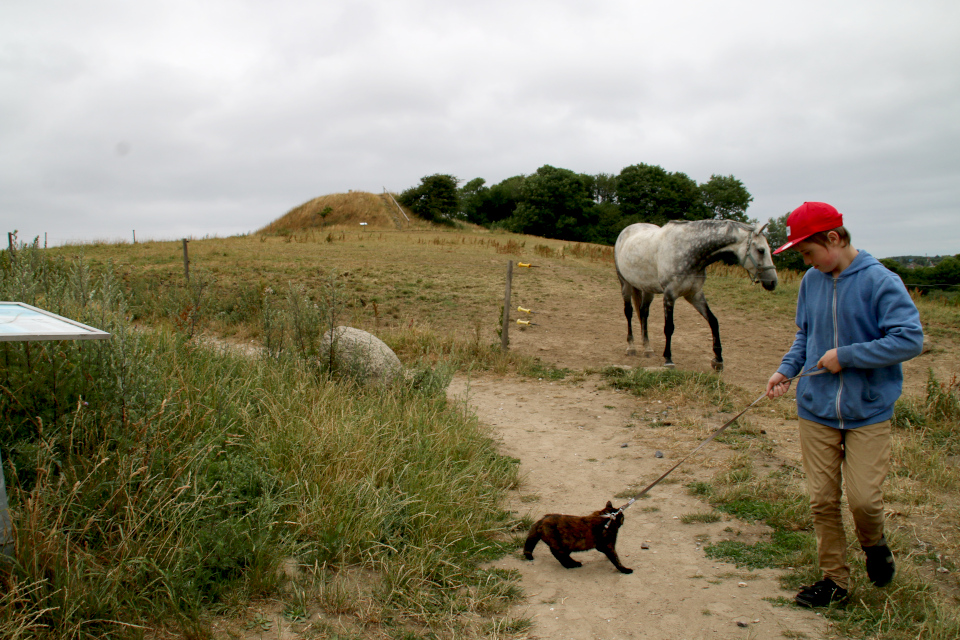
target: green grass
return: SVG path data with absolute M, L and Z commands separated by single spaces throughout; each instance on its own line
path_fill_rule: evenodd
M 795 566 L 809 560 L 811 555 L 815 557 L 816 542 L 808 533 L 775 530 L 769 538 L 752 544 L 734 540 L 727 540 L 708 545 L 704 549 L 708 557 L 733 563 L 740 567 L 752 569 L 769 568 L 783 568 Z
M 525 360 L 518 368 L 518 372 L 529 377 L 535 377 L 539 379 L 553 381 L 563 380 L 571 373 L 569 369 L 555 367 L 551 365 L 545 364 L 539 360 Z
M 721 520 L 721 516 L 716 513 L 694 513 L 690 514 L 685 514 L 679 518 L 683 524 L 699 524 L 719 522 Z
M 707 401 L 725 411 L 733 410 L 734 402 L 743 394 L 739 389 L 733 389 L 723 381 L 720 376 L 701 372 L 665 369 L 649 370 L 641 368 L 625 369 L 618 367 L 607 367 L 600 372 L 613 388 L 626 390 L 640 397 L 655 394 L 660 398 L 664 392 L 671 391 L 691 395 Z

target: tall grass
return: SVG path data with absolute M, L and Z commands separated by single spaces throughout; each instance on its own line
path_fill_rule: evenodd
M 14 527 L 15 561 L 5 571 L 6 589 L 0 597 L 0 628 L 6 637 L 139 637 L 146 628 L 170 627 L 196 635 L 210 612 L 226 611 L 260 595 L 281 593 L 281 563 L 292 558 L 323 586 L 348 566 L 362 566 L 369 576 L 366 608 L 375 607 L 383 624 L 417 624 L 440 628 L 475 625 L 470 615 L 499 611 L 517 592 L 483 585 L 509 585 L 516 577 L 483 572 L 477 564 L 504 551 L 498 536 L 512 525 L 498 506 L 502 493 L 517 481 L 516 464 L 500 456 L 478 422 L 445 402 L 449 370 L 442 365 L 388 389 L 371 388 L 331 376 L 301 357 L 249 357 L 197 343 L 185 331 L 132 329 L 120 285 L 108 270 L 96 274 L 81 261 L 47 261 L 37 247 L 22 247 L 0 265 L 0 298 L 23 300 L 111 332 L 111 340 L 100 342 L 1 343 L 3 369 L 0 393 L 0 441 Z M 319 604 L 354 611 L 358 594 Z
M 960 455 L 960 382 L 956 377 L 946 382 L 938 381 L 931 370 L 928 375 L 925 398 L 902 398 L 896 404 L 892 424 L 899 432 L 894 442 L 893 456 L 897 463 L 893 471 L 897 476 L 923 482 L 940 490 L 955 491 L 960 489 L 960 466 L 950 462 Z

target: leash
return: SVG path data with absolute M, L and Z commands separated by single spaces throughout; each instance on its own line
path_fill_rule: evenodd
M 766 391 L 757 398 L 736 415 L 716 430 L 698 446 L 686 455 L 672 467 L 634 496 L 616 511 L 602 516 L 609 519 L 605 526 L 606 529 L 619 515 L 663 480 L 692 456 L 699 451 L 718 436 L 740 417 L 766 396 Z M 789 382 L 803 377 L 821 374 L 829 370 L 825 368 L 818 369 L 814 366 L 780 383 Z

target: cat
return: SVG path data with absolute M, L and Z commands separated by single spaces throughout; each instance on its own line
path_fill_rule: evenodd
M 624 520 L 622 512 L 617 512 L 609 500 L 604 508 L 587 516 L 577 516 L 557 514 L 547 514 L 532 526 L 524 545 L 523 555 L 528 560 L 533 560 L 532 552 L 540 540 L 544 541 L 560 564 L 567 569 L 581 567 L 582 563 L 572 559 L 570 553 L 576 551 L 584 551 L 595 548 L 606 556 L 621 573 L 630 574 L 633 570 L 622 565 L 615 549 L 618 531 Z M 606 515 L 616 513 L 614 518 Z

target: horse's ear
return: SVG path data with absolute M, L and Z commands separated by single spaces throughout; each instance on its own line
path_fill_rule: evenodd
M 758 235 L 763 232 L 764 229 L 768 226 L 769 222 L 768 220 L 768 223 L 766 223 L 758 229 L 757 228 L 756 232 Z

